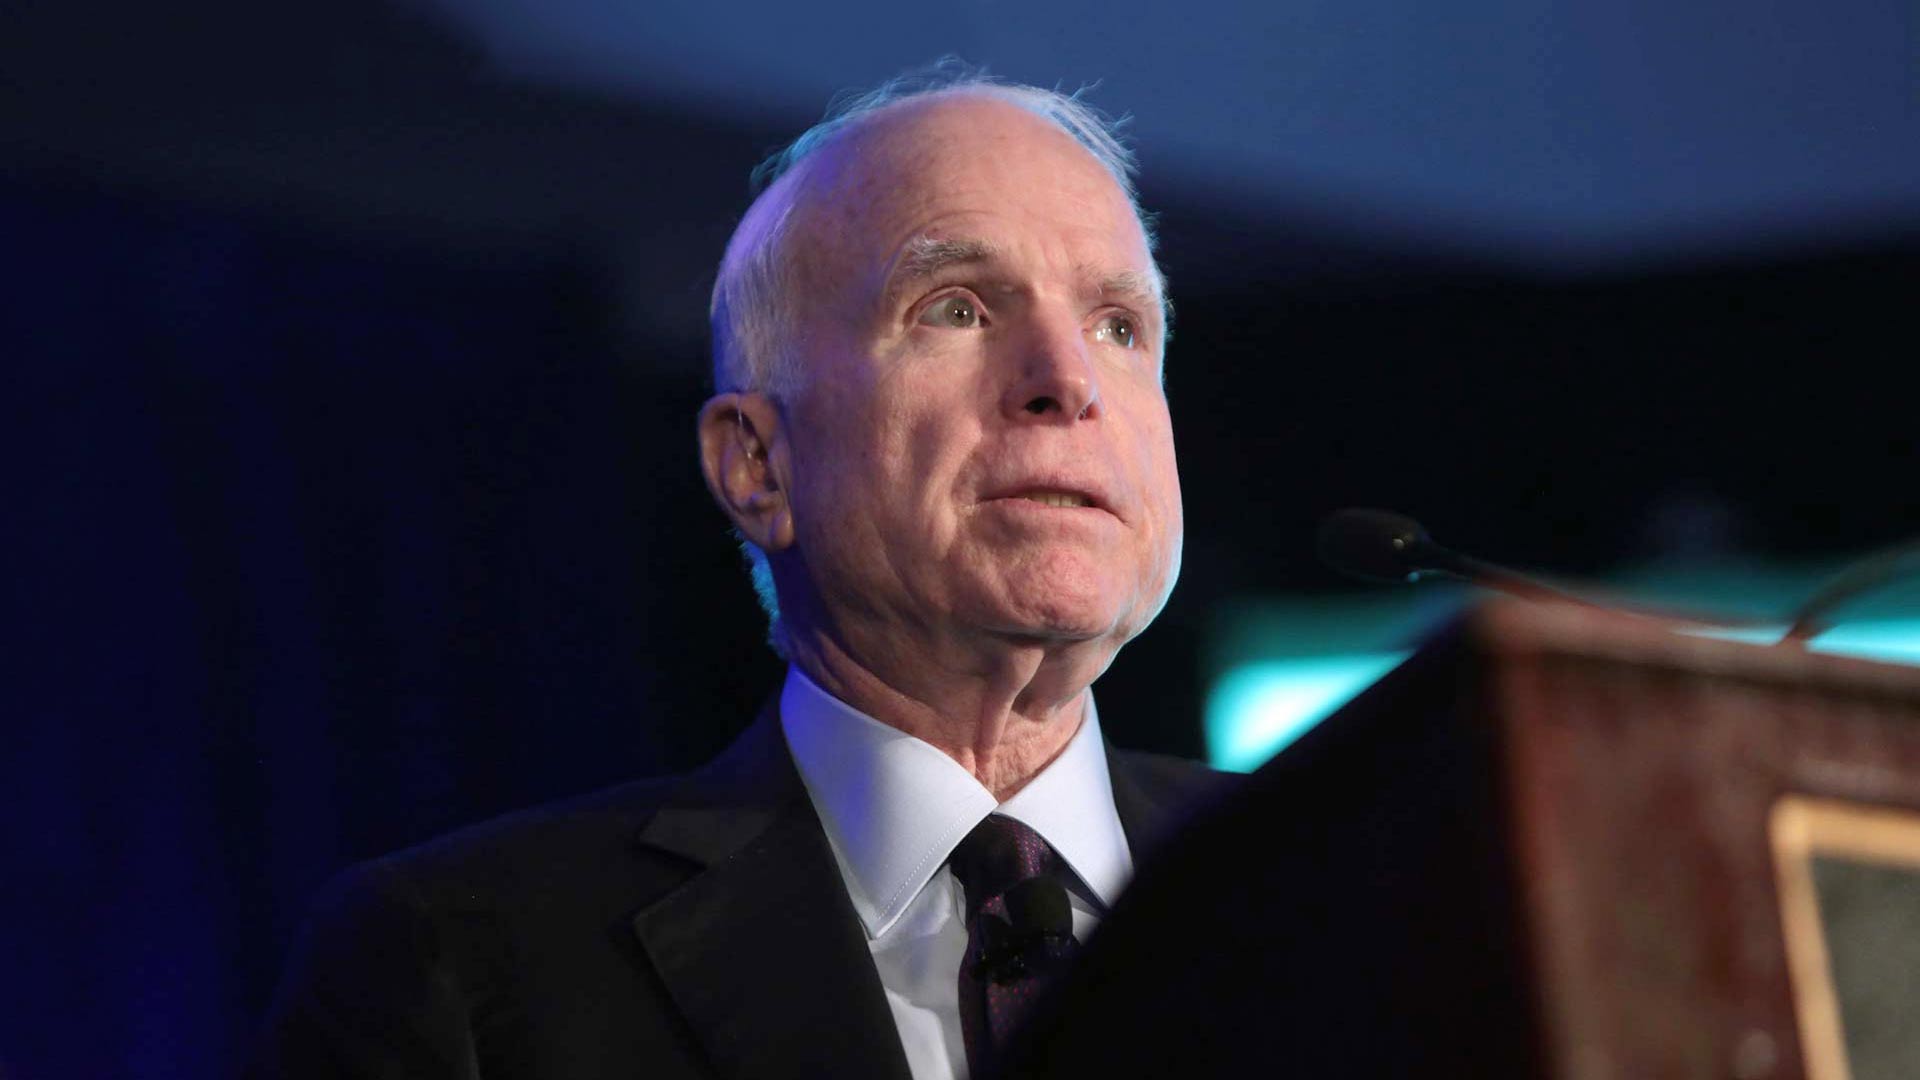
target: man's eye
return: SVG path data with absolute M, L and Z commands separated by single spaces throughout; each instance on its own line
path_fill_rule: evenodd
M 918 321 L 922 325 L 959 329 L 967 329 L 979 326 L 980 317 L 974 302 L 966 296 L 956 295 L 944 298 L 927 308 Z
M 1110 341 L 1124 348 L 1133 349 L 1138 343 L 1138 333 L 1135 321 L 1130 316 L 1114 315 L 1102 320 L 1096 330 L 1096 339 Z

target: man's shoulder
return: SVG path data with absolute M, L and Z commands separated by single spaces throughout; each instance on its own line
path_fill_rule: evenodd
M 1165 754 L 1117 749 L 1109 744 L 1108 759 L 1114 802 L 1137 858 L 1153 853 L 1172 838 L 1186 823 L 1237 788 L 1241 776 L 1221 772 L 1194 761 Z
M 628 781 L 611 787 L 517 810 L 469 825 L 375 859 L 374 863 L 434 876 L 462 877 L 504 872 L 508 867 L 531 860 L 545 861 L 602 855 L 611 847 L 626 848 L 686 780 L 685 775 L 668 775 Z
M 550 906 L 568 896 L 581 901 L 603 883 L 628 896 L 636 878 L 651 878 L 637 838 L 685 780 L 681 775 L 638 780 L 499 816 L 348 867 L 323 891 L 317 909 L 353 907 L 377 896 L 406 907 L 440 912 L 485 909 L 495 911 Z
M 780 803 L 798 784 L 783 773 L 774 752 L 784 750 L 776 731 L 761 723 L 753 725 L 723 754 L 693 771 L 640 779 L 498 816 L 361 864 L 347 876 L 389 877 L 419 888 L 460 895 L 511 898 L 521 894 L 550 895 L 560 883 L 599 880 L 630 886 L 659 877 L 661 870 L 676 881 L 686 870 L 684 846 L 648 844 L 649 829 L 666 811 L 760 808 Z
M 1157 800 L 1177 804 L 1205 802 L 1234 790 L 1246 780 L 1243 775 L 1219 770 L 1198 761 L 1163 753 L 1111 748 L 1109 759 L 1111 768 L 1125 774 L 1127 780 L 1138 787 L 1142 793 Z
M 344 1075 L 324 1064 L 346 1054 L 381 1064 L 364 1075 L 458 1075 L 477 1044 L 503 1060 L 621 1061 L 622 1065 L 681 1043 L 652 983 L 634 978 L 641 943 L 632 921 L 697 875 L 703 860 L 689 853 L 684 820 L 663 844 L 648 841 L 671 815 L 724 822 L 755 816 L 758 804 L 732 812 L 733 788 L 703 771 L 641 780 L 502 816 L 351 867 L 321 890 L 292 951 L 276 1005 L 258 1051 L 261 1074 L 274 1076 Z M 564 1036 L 582 1029 L 599 1033 L 584 1041 Z M 557 1071 L 598 1074 L 610 1070 L 597 1067 Z

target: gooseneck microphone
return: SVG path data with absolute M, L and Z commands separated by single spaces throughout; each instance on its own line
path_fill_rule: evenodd
M 1391 511 L 1369 508 L 1344 508 L 1325 517 L 1318 528 L 1317 548 L 1320 559 L 1333 569 L 1357 578 L 1380 583 L 1410 583 L 1435 576 L 1459 580 L 1534 600 L 1547 600 L 1609 610 L 1622 610 L 1580 597 L 1512 570 L 1455 552 L 1435 542 L 1420 523 L 1409 517 Z
M 1778 624 L 1778 620 L 1708 616 L 1595 601 L 1555 587 L 1521 573 L 1455 552 L 1435 542 L 1417 520 L 1391 511 L 1368 508 L 1344 508 L 1325 517 L 1318 528 L 1317 551 L 1322 561 L 1337 571 L 1366 581 L 1407 584 L 1432 576 L 1455 579 L 1529 599 L 1566 603 L 1633 616 L 1721 629 L 1747 629 Z M 1920 539 L 1914 539 L 1873 553 L 1846 568 L 1792 613 L 1780 645 L 1801 647 L 1832 626 L 1827 616 L 1839 605 L 1891 582 L 1920 573 Z
M 1421 524 L 1411 518 L 1391 511 L 1369 508 L 1346 508 L 1324 517 L 1318 530 L 1317 549 L 1322 561 L 1337 571 L 1372 582 L 1411 583 L 1429 577 L 1451 578 L 1530 600 L 1566 604 L 1633 617 L 1722 629 L 1738 629 L 1764 625 L 1763 620 L 1708 616 L 1594 600 L 1548 584 L 1522 573 L 1450 550 L 1434 541 Z
M 1366 508 L 1347 508 L 1328 515 L 1319 525 L 1317 547 L 1320 558 L 1332 568 L 1361 579 L 1385 583 L 1413 582 L 1430 573 L 1470 579 L 1468 568 L 1460 567 L 1461 557 L 1434 542 L 1422 525 L 1413 519 L 1391 511 Z

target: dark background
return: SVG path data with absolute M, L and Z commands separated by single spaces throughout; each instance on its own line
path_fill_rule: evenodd
M 228 1069 L 260 1015 L 307 897 L 342 866 L 500 811 L 702 761 L 739 729 L 779 679 L 737 555 L 696 474 L 691 422 L 706 389 L 705 295 L 755 162 L 805 125 L 743 112 L 512 81 L 416 11 L 368 2 L 334 7 L 214 4 L 194 13 L 21 5 L 0 22 L 0 356 L 4 356 L 6 695 L 1 699 L 0 1076 L 212 1076 Z M 1913 322 L 1920 242 L 1913 202 L 1860 209 L 1850 229 L 1624 261 L 1543 261 L 1370 221 L 1367 210 L 1251 209 L 1211 187 L 1156 174 L 1149 145 L 1143 201 L 1156 210 L 1179 315 L 1168 367 L 1187 507 L 1186 571 L 1166 613 L 1102 681 L 1103 721 L 1116 742 L 1198 755 L 1203 629 L 1228 600 L 1345 589 L 1311 558 L 1313 522 L 1342 504 L 1399 506 L 1460 548 L 1582 576 L 1671 557 L 1837 558 L 1920 531 Z

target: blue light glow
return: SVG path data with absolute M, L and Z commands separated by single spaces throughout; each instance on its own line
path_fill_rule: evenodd
M 1815 639 L 1810 648 L 1816 651 L 1855 656 L 1892 663 L 1920 664 L 1920 619 L 1862 621 L 1839 626 Z
M 1845 624 L 1822 633 L 1807 646 L 1810 651 L 1863 658 L 1887 663 L 1920 664 L 1920 619 L 1880 619 Z M 1786 628 L 1782 625 L 1731 631 L 1695 631 L 1707 636 L 1759 644 L 1771 644 L 1779 640 Z
M 1410 655 L 1406 650 L 1298 658 L 1262 660 L 1232 668 L 1213 684 L 1206 704 L 1205 725 L 1209 759 L 1217 768 L 1250 772 L 1387 673 Z
M 1222 612 L 1212 632 L 1212 670 L 1217 673 L 1208 693 L 1204 722 L 1209 759 L 1217 768 L 1252 771 L 1389 671 L 1476 594 L 1442 585 L 1418 589 L 1249 601 Z M 1787 616 L 1841 569 L 1838 565 L 1789 566 L 1721 560 L 1707 566 L 1650 568 L 1616 575 L 1604 591 L 1597 586 L 1590 590 L 1618 601 L 1781 621 L 1771 626 L 1704 633 L 1725 639 L 1772 645 L 1781 638 Z M 1920 579 L 1894 583 L 1849 603 L 1835 614 L 1837 624 L 1810 642 L 1810 651 L 1902 664 L 1920 664 Z

